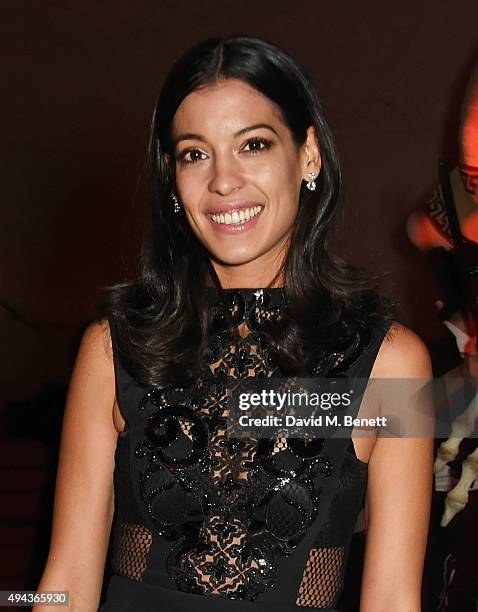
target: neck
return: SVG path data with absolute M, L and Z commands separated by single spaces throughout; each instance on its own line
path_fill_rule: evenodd
M 238 267 L 232 266 L 226 266 L 213 262 L 213 265 L 223 289 L 236 288 L 263 288 L 270 287 L 272 288 L 284 286 L 284 280 L 283 275 L 280 271 L 274 272 L 272 268 L 265 266 L 261 272 L 257 272 L 257 266 L 254 266 L 254 269 L 242 266 Z
M 261 281 L 257 279 L 253 279 L 249 280 L 245 279 L 242 281 L 239 280 L 230 284 L 225 283 L 221 282 L 221 287 L 225 290 L 233 289 L 256 290 L 256 289 L 283 288 L 284 286 L 281 282 L 277 281 L 273 283 L 269 282 Z
M 287 245 L 287 241 L 276 244 L 275 248 L 255 259 L 249 262 L 238 265 L 232 265 L 226 264 L 211 257 L 211 262 L 223 288 L 249 288 L 284 287 L 283 263 Z

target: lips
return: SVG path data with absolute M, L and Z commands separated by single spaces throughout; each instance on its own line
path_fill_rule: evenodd
M 262 205 L 250 205 L 246 206 L 227 207 L 225 211 L 212 213 L 207 214 L 208 219 L 214 229 L 219 232 L 228 234 L 242 232 L 249 230 L 255 225 L 264 208 Z

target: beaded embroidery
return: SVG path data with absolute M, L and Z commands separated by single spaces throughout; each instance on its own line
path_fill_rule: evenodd
M 209 345 L 199 379 L 190 387 L 151 388 L 137 407 L 145 417 L 144 439 L 135 447 L 135 457 L 141 464 L 140 490 L 146 510 L 157 533 L 174 542 L 167 559 L 167 572 L 181 591 L 240 600 L 252 600 L 275 584 L 277 565 L 281 557 L 290 555 L 304 536 L 317 515 L 320 502 L 321 481 L 332 473 L 333 465 L 323 453 L 324 441 L 316 438 L 310 443 L 295 439 L 237 439 L 226 437 L 227 399 L 236 381 L 243 377 L 268 377 L 281 376 L 271 352 L 261 340 L 261 327 L 264 321 L 279 317 L 286 303 L 281 289 L 225 290 L 226 303 L 219 301 L 215 290 L 208 289 L 214 313 Z M 333 356 L 335 366 L 350 363 L 351 354 L 338 353 Z M 241 323 L 246 323 L 249 333 L 244 338 L 236 330 Z M 358 341 L 353 348 L 354 356 L 364 345 Z

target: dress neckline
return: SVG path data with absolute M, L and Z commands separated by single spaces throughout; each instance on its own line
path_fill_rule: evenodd
M 287 305 L 283 287 L 272 287 L 224 288 L 219 290 L 215 287 L 207 286 L 207 300 L 213 311 L 213 322 L 212 329 L 213 333 L 221 330 L 230 329 L 245 322 L 249 330 L 260 331 L 265 322 L 278 321 Z
M 246 303 L 267 306 L 283 305 L 287 302 L 285 295 L 284 287 L 245 287 L 222 288 L 220 292 L 216 287 L 207 286 L 207 295 L 210 301 L 216 303 L 221 301 L 221 291 L 223 296 L 228 303 L 243 298 Z

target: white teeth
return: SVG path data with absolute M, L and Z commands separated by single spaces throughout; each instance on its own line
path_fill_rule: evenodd
M 239 224 L 249 220 L 261 212 L 262 208 L 261 206 L 257 206 L 251 208 L 240 210 L 242 211 L 234 211 L 231 215 L 230 213 L 220 214 L 212 214 L 211 219 L 216 223 L 229 225 L 232 224 Z

